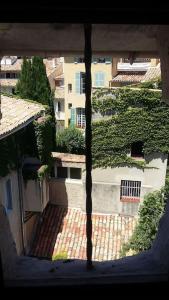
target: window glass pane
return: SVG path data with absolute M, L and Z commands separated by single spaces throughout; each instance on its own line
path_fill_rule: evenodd
M 81 168 L 70 168 L 70 178 L 73 179 L 81 179 Z
M 57 178 L 67 178 L 67 167 L 57 167 Z
M 7 204 L 7 208 L 8 210 L 12 209 L 12 194 L 11 181 L 9 178 L 6 183 L 6 190 Z

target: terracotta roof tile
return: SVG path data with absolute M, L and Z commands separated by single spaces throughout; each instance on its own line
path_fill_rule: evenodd
M 144 77 L 145 73 L 146 72 L 132 72 L 120 71 L 122 72 L 118 72 L 118 73 L 112 80 L 112 82 L 137 82 L 135 83 L 142 81 Z
M 68 258 L 72 259 L 73 258 L 86 260 L 86 214 L 79 209 L 67 208 L 66 207 L 48 204 L 42 215 L 42 221 L 38 226 L 33 243 L 32 248 L 29 255 L 44 258 L 50 258 L 54 255 L 65 252 L 67 253 Z M 119 252 L 123 243 L 128 241 L 136 225 L 136 219 L 133 217 L 122 216 L 110 214 L 111 215 L 99 214 L 93 214 L 92 217 L 93 230 L 92 234 L 93 250 L 93 260 L 98 261 L 111 260 L 119 258 Z
M 149 80 L 155 79 L 159 77 L 161 77 L 161 73 L 160 64 L 159 64 L 155 67 L 150 67 L 147 71 L 145 75 L 142 80 L 142 82 L 147 81 L 151 81 Z
M 0 138 L 2 138 L 21 128 L 29 122 L 39 116 L 45 109 L 43 105 L 29 102 L 25 100 L 21 99 L 12 98 L 5 96 L 1 95 L 1 106 L 2 118 L 0 124 Z
M 64 162 L 74 162 L 85 163 L 85 155 L 81 155 L 73 154 L 66 153 L 52 152 L 52 157 L 57 160 Z

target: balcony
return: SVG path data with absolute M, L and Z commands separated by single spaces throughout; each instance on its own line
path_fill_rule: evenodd
M 60 112 L 55 112 L 55 116 L 56 120 L 65 120 L 65 112 L 59 111 Z
M 117 65 L 117 71 L 147 71 L 150 66 L 151 63 L 149 62 L 136 62 L 131 65 L 130 63 L 119 62 Z
M 60 86 L 62 87 L 56 87 L 55 92 L 55 99 L 64 99 L 64 94 L 65 96 L 64 90 L 64 86 Z

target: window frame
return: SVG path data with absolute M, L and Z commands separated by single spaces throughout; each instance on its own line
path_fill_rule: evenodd
M 69 167 L 59 166 L 55 165 L 55 178 L 58 180 L 69 182 L 73 182 L 82 183 L 82 168 L 76 167 Z M 81 176 L 81 178 L 71 178 L 70 173 L 71 171 L 69 170 L 73 168 L 74 169 L 80 169 L 81 171 L 80 170 Z M 58 168 L 67 168 L 67 176 L 66 178 L 58 177 Z
M 123 202 L 128 202 L 133 203 L 140 202 L 141 190 L 141 181 L 137 180 L 129 180 L 123 179 L 121 180 L 120 189 L 120 201 Z

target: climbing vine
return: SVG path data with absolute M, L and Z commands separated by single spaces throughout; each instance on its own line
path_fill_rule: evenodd
M 165 153 L 169 153 L 169 106 L 161 100 L 161 92 L 151 91 L 147 89 L 134 90 L 126 88 L 121 88 L 117 89 L 100 89 L 95 92 L 93 96 L 92 107 L 93 105 L 93 117 L 95 113 L 100 114 L 100 119 L 92 123 L 92 143 L 93 167 L 112 167 L 121 165 L 136 166 L 143 168 L 147 166 L 146 160 L 138 161 L 129 156 L 132 144 L 139 141 L 143 141 L 143 150 L 145 155 L 155 152 Z
M 39 159 L 42 165 L 50 165 L 51 161 L 51 152 L 53 149 L 52 129 L 53 127 L 52 116 L 48 115 L 40 118 L 35 121 L 24 128 L 13 134 L 1 140 L 0 141 L 0 176 L 4 177 L 5 176 L 11 172 L 9 171 L 18 169 L 21 165 L 24 158 L 29 157 L 35 157 Z M 31 179 L 42 178 L 44 172 L 46 175 L 46 170 L 49 170 L 48 167 L 45 167 L 40 170 L 40 173 L 34 172 L 30 173 L 29 171 L 23 171 L 24 178 Z

